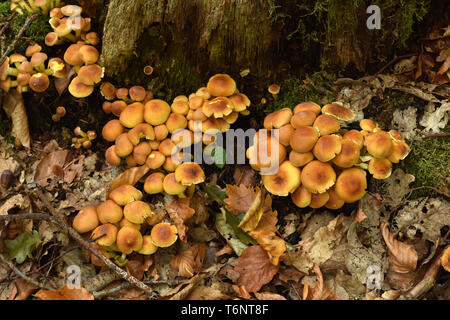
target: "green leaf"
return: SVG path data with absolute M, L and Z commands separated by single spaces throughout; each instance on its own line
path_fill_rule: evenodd
M 215 219 L 216 228 L 237 255 L 240 256 L 243 250 L 247 248 L 247 245 L 240 240 L 231 226 L 227 221 L 226 216 L 226 209 L 221 208 L 222 213 L 217 213 Z
M 221 169 L 225 166 L 226 162 L 226 151 L 223 147 L 217 146 L 212 150 L 211 155 L 213 158 L 214 162 L 217 167 Z
M 10 260 L 16 259 L 16 262 L 20 264 L 24 262 L 27 257 L 32 258 L 32 253 L 37 247 L 41 242 L 38 232 L 34 230 L 33 233 L 24 232 L 14 240 L 6 240 L 5 248 Z
M 210 198 L 214 200 L 219 203 L 219 205 L 223 207 L 224 213 L 225 222 L 231 227 L 233 231 L 235 236 L 246 245 L 251 244 L 257 244 L 257 242 L 241 229 L 238 226 L 244 216 L 244 214 L 237 216 L 232 214 L 232 213 L 225 209 L 226 204 L 223 200 L 228 197 L 225 192 L 220 189 L 217 185 L 210 185 L 212 184 L 206 186 L 206 192 Z

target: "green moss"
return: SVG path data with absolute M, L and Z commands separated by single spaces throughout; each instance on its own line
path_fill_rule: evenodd
M 38 42 L 43 43 L 47 33 L 52 31 L 52 30 L 48 22 L 48 17 L 43 15 L 39 15 L 27 28 L 24 32 L 22 37 L 17 43 L 15 49 L 16 52 L 20 52 L 24 51 L 29 44 L 34 42 Z M 24 24 L 26 20 L 31 14 L 26 13 L 26 14 L 18 16 L 15 20 L 10 26 L 9 34 L 6 33 L 7 37 L 5 43 L 5 48 L 13 42 L 15 36 L 20 30 Z M 9 8 L 11 2 L 8 1 L 0 3 L 0 21 L 5 21 L 10 18 L 11 14 L 12 14 Z
M 448 142 L 449 137 L 443 137 L 439 138 L 433 138 L 414 141 L 411 145 L 411 151 L 407 158 L 400 162 L 400 166 L 405 172 L 415 176 L 415 181 L 409 186 L 412 188 L 419 188 L 411 193 L 410 199 L 415 199 L 419 197 L 430 196 L 440 196 L 433 188 L 444 193 L 448 193 L 450 178 L 450 167 L 448 161 L 450 157 L 450 145 Z M 450 126 L 448 126 L 442 131 L 450 133 Z
M 258 110 L 263 110 L 266 114 L 283 108 L 293 108 L 298 104 L 305 101 L 313 101 L 317 103 L 323 103 L 323 101 L 332 101 L 337 97 L 333 91 L 332 85 L 337 78 L 336 74 L 330 74 L 324 71 L 321 71 L 306 77 L 306 79 L 294 78 L 287 79 L 287 80 L 280 84 L 281 88 L 276 100 L 274 99 L 268 94 L 268 101 L 265 105 L 259 103 L 254 106 Z

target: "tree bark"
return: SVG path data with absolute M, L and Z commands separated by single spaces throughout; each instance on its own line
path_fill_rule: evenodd
M 160 75 L 181 71 L 202 73 L 227 72 L 235 74 L 244 69 L 249 68 L 253 75 L 262 75 L 272 68 L 271 58 L 273 53 L 272 47 L 268 0 L 159 0 L 155 1 L 139 0 L 110 0 L 104 27 L 103 42 L 101 61 L 106 70 L 106 77 L 120 77 L 125 74 L 134 82 L 144 76 L 142 70 L 145 65 L 152 65 L 156 71 L 160 70 Z

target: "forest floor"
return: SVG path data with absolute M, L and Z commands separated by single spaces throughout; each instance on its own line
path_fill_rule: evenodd
M 107 266 L 95 266 L 92 262 L 92 251 L 85 246 L 89 236 L 80 239 L 72 235 L 70 225 L 77 212 L 89 205 L 97 206 L 104 201 L 112 183 L 129 181 L 142 191 L 145 170 L 109 166 L 105 161 L 105 150 L 111 145 L 101 137 L 101 128 L 110 118 L 101 111 L 102 98 L 98 92 L 86 99 L 75 99 L 67 94 L 59 96 L 55 90 L 42 94 L 24 93 L 22 99 L 2 103 L 6 113 L 25 107 L 32 142 L 29 150 L 15 144 L 11 132 L 12 126 L 8 117 L 3 117 L 0 127 L 0 173 L 10 169 L 14 177 L 8 185 L 0 188 L 0 300 L 40 299 L 47 300 L 57 297 L 67 299 L 256 299 L 260 300 L 379 299 L 450 299 L 450 274 L 441 267 L 440 259 L 449 242 L 450 227 L 449 184 L 450 89 L 448 68 L 442 72 L 443 61 L 450 61 L 448 49 L 397 60 L 380 73 L 358 79 L 343 78 L 321 71 L 306 77 L 292 77 L 281 82 L 281 91 L 275 100 L 269 93 L 260 96 L 261 88 L 252 88 L 243 77 L 235 80 L 252 99 L 251 114 L 240 118 L 231 128 L 260 128 L 267 113 L 286 107 L 292 108 L 303 101 L 314 101 L 323 106 L 334 101 L 345 101 L 356 115 L 355 121 L 347 124 L 347 129 L 358 128 L 358 121 L 364 118 L 374 119 L 384 130 L 399 130 L 411 148 L 409 156 L 394 168 L 391 176 L 385 180 L 368 179 L 368 192 L 358 203 L 348 204 L 338 210 L 297 208 L 289 198 L 273 196 L 268 200 L 276 221 L 276 235 L 286 248 L 276 265 L 270 262 L 265 251 L 237 226 L 241 220 L 236 221 L 227 213 L 234 207 L 233 197 L 248 197 L 252 201 L 262 186 L 259 174 L 248 165 L 204 166 L 206 182 L 198 186 L 190 204 L 176 202 L 178 212 L 194 209 L 194 216 L 178 225 L 185 231 L 185 240 L 148 256 L 133 253 L 124 261 L 112 259 L 138 281 L 123 278 L 118 270 Z M 98 132 L 91 149 L 75 149 L 71 143 L 75 126 Z M 71 277 L 70 266 L 77 266 L 81 272 L 81 289 L 71 289 L 66 286 Z M 145 194 L 143 199 L 156 208 L 167 208 L 167 196 Z M 67 115 L 58 122 L 51 122 L 51 114 L 58 105 L 66 105 Z M 427 54 L 437 61 L 433 66 L 417 63 Z M 437 68 L 448 77 L 443 83 L 434 81 Z M 373 287 L 367 280 L 372 275 L 379 287 Z M 31 214 L 26 220 L 17 217 L 24 214 Z

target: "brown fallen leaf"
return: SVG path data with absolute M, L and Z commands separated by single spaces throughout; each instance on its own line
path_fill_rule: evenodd
M 42 187 L 46 187 L 51 188 L 55 187 L 57 183 L 64 180 L 64 171 L 65 165 L 72 161 L 74 156 L 75 152 L 71 150 L 59 150 L 51 153 L 43 158 L 39 163 L 36 169 L 34 177 L 35 182 Z
M 240 228 L 244 231 L 248 232 L 255 229 L 259 222 L 262 216 L 264 207 L 262 192 L 259 188 L 256 188 L 256 196 L 250 207 L 249 207 L 241 221 L 238 226 Z
M 141 261 L 137 260 L 129 260 L 126 265 L 126 269 L 129 274 L 133 276 L 139 280 L 142 280 L 145 272 L 145 267 L 143 263 Z
M 171 219 L 177 228 L 179 237 L 181 241 L 185 242 L 187 241 L 186 237 L 186 233 L 188 228 L 184 223 L 195 214 L 195 211 L 189 206 L 190 202 L 190 198 L 184 198 L 182 199 L 177 199 L 165 204 L 165 208 Z
M 247 187 L 252 187 L 255 185 L 256 181 L 256 173 L 251 167 L 247 166 L 236 166 L 235 169 L 233 177 L 236 185 L 240 185 L 242 184 Z
M 259 292 L 261 293 L 256 292 L 255 295 L 255 297 L 259 300 L 287 300 L 286 298 L 278 294 L 269 292 Z
M 219 290 L 216 289 L 209 286 L 208 286 L 201 285 L 194 287 L 192 291 L 190 293 L 186 298 L 188 300 L 226 300 L 230 299 L 230 297 Z
M 325 287 L 322 273 L 318 265 L 314 265 L 314 270 L 316 277 L 316 283 L 314 288 L 309 287 L 307 280 L 304 286 L 302 297 L 303 300 L 341 300 L 333 293 L 331 289 Z
M 173 258 L 171 259 L 170 264 L 173 269 L 178 270 L 178 275 L 184 277 L 193 277 L 195 271 L 201 271 L 205 255 L 206 244 L 196 244 L 183 251 Z
M 274 232 L 264 230 L 257 229 L 247 232 L 252 238 L 256 240 L 261 247 L 268 253 L 270 257 L 270 261 L 275 265 L 279 265 L 279 258 L 283 255 L 286 250 L 286 245 L 284 240 L 277 236 Z
M 35 285 L 28 282 L 26 280 L 20 279 L 15 282 L 15 285 L 17 290 L 17 294 L 14 299 L 15 300 L 26 300 L 32 293 L 38 289 Z
M 55 87 L 60 97 L 68 86 L 72 78 L 75 74 L 75 68 L 66 64 L 64 68 L 69 68 L 68 72 L 66 72 L 64 77 L 60 78 L 55 78 L 54 81 Z
M 407 273 L 416 270 L 417 266 L 418 259 L 418 255 L 413 245 L 408 244 L 395 239 L 395 234 L 391 233 L 388 228 L 388 224 L 384 222 L 381 222 L 380 229 L 383 237 L 388 249 L 389 256 L 389 260 L 393 270 L 399 273 Z
M 257 195 L 257 190 L 251 187 L 247 187 L 242 184 L 238 186 L 234 185 L 226 185 L 226 192 L 227 198 L 224 199 L 224 201 L 227 205 L 226 204 L 226 209 L 235 215 L 244 214 L 249 210 Z
M 94 300 L 94 296 L 82 287 L 76 288 L 69 288 L 66 284 L 56 290 L 46 290 L 42 289 L 37 292 L 34 296 L 42 300 Z
M 240 274 L 240 276 L 236 283 L 239 287 L 244 286 L 248 292 L 256 292 L 260 290 L 262 286 L 270 282 L 278 271 L 279 267 L 271 262 L 268 254 L 260 245 L 255 245 L 244 249 L 241 255 L 236 260 L 235 266 L 234 270 Z
M 23 146 L 29 149 L 31 144 L 31 138 L 28 124 L 28 120 L 22 94 L 16 90 L 10 90 L 3 100 L 3 108 L 8 117 L 11 118 L 12 124 L 11 135 L 15 137 Z

